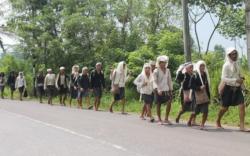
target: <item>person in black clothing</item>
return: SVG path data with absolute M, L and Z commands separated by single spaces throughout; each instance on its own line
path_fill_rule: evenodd
M 87 67 L 83 67 L 82 69 L 82 73 L 79 78 L 77 82 L 78 90 L 78 108 L 81 108 L 82 110 L 82 98 L 85 97 L 87 105 L 88 110 L 90 107 L 90 100 L 89 95 L 90 85 L 90 81 L 88 72 L 88 68 Z
M 56 83 L 56 88 L 57 88 L 59 92 L 59 96 L 60 104 L 66 106 L 65 101 L 67 97 L 68 90 L 69 78 L 65 73 L 65 67 L 60 67 L 60 71 L 58 75 L 57 74 Z
M 105 88 L 105 82 L 104 75 L 102 69 L 102 65 L 101 63 L 97 63 L 96 65 L 96 69 L 91 73 L 91 88 L 93 89 L 94 97 L 95 95 L 94 107 L 95 111 L 98 111 L 100 104 L 100 102 L 102 95 L 103 88 Z
M 4 95 L 5 81 L 5 76 L 4 72 L 1 72 L 0 75 L 0 86 L 1 98 L 4 99 Z
M 181 115 L 188 111 L 189 112 L 193 112 L 194 110 L 194 106 L 192 93 L 191 86 L 191 79 L 193 75 L 193 64 L 190 62 L 189 62 L 179 67 L 178 71 L 177 69 L 177 74 L 176 78 L 177 82 L 181 84 L 180 94 L 181 100 L 181 108 L 176 119 L 176 123 L 180 123 L 179 122 Z M 193 124 L 195 124 L 195 118 L 192 117 L 193 121 L 192 122 L 194 123 L 188 122 L 188 126 L 190 126 Z
M 208 71 L 206 67 L 206 63 L 203 61 L 199 61 L 196 63 L 195 72 L 195 77 L 194 75 L 191 79 L 191 88 L 193 89 L 195 97 L 195 116 L 192 117 L 194 117 L 200 113 L 203 113 L 203 115 L 200 127 L 201 130 L 204 130 L 204 126 L 207 119 L 208 113 L 208 108 L 210 100 L 210 91 L 209 86 L 210 88 L 210 82 L 209 75 Z M 190 119 L 190 123 L 191 121 L 193 119 Z
M 7 84 L 10 88 L 11 94 L 11 99 L 13 99 L 13 95 L 16 88 L 15 87 L 16 79 L 16 75 L 14 71 L 11 71 L 9 75 L 7 80 Z
M 40 103 L 42 103 L 42 97 L 43 97 L 45 92 L 44 89 L 44 81 L 45 77 L 43 73 L 43 71 L 40 71 L 36 78 L 35 83 L 35 87 L 36 87 L 39 98 Z

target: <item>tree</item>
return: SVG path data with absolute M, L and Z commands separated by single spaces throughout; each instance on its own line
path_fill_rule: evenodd
M 248 69 L 250 69 L 250 2 L 247 0 L 245 2 L 246 9 L 245 7 L 246 17 L 246 25 L 247 39 L 247 51 L 248 65 Z
M 197 31 L 197 24 L 206 16 L 208 16 L 213 24 L 214 27 L 208 39 L 208 40 L 205 53 L 207 54 L 209 50 L 211 41 L 213 36 L 216 31 L 220 28 L 220 30 L 225 29 L 225 27 L 231 27 L 228 25 L 224 23 L 226 23 L 231 20 L 230 16 L 234 16 L 234 14 L 231 14 L 237 12 L 242 6 L 242 4 L 243 0 L 222 0 L 224 1 L 218 0 L 212 0 L 214 1 L 208 0 L 190 0 L 190 18 L 194 25 L 196 37 L 196 41 L 198 45 L 198 49 L 200 53 L 201 51 L 199 37 Z

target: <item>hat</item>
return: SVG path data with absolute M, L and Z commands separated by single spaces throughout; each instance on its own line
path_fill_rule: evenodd
M 103 63 L 99 62 L 95 64 L 97 65 L 95 66 L 102 65 L 102 64 Z
M 61 70 L 65 70 L 65 67 L 61 66 L 63 67 L 58 68 Z
M 88 70 L 88 67 L 83 67 L 82 70 Z
M 52 69 L 50 68 L 46 70 L 48 71 L 46 72 L 52 72 Z

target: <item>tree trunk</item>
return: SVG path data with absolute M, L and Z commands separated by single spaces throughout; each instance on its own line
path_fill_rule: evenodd
M 191 61 L 191 54 L 190 39 L 189 24 L 188 6 L 188 0 L 182 0 L 183 16 L 183 22 L 184 20 L 183 27 L 183 32 L 184 44 L 184 48 L 185 58 L 186 62 Z
M 245 7 L 246 15 L 246 26 L 247 42 L 247 51 L 248 65 L 249 71 L 250 69 L 250 2 L 249 0 L 245 0 L 245 4 L 246 8 Z

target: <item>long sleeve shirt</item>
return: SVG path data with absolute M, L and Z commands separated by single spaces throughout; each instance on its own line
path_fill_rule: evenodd
M 22 87 L 26 87 L 26 81 L 24 76 L 22 77 L 18 76 L 16 80 L 15 87 L 18 88 Z
M 55 74 L 47 74 L 44 81 L 44 89 L 48 88 L 46 87 L 49 86 L 55 86 L 56 77 Z
M 221 79 L 228 85 L 230 86 L 234 86 L 238 87 L 241 85 L 235 81 L 241 77 L 240 69 L 236 64 L 234 65 L 229 63 L 225 63 L 223 66 Z M 231 67 L 235 66 L 234 67 L 234 68 Z
M 181 72 L 177 73 L 176 81 L 181 84 L 181 88 L 184 90 L 189 90 L 191 85 L 191 80 L 192 76 L 190 74 L 186 73 L 184 74 L 180 71 Z
M 136 84 L 138 89 L 139 89 L 140 93 L 143 94 L 151 95 L 152 94 L 154 89 L 153 86 L 153 79 L 151 79 L 151 80 L 147 78 L 142 74 L 141 74 L 135 79 L 134 84 Z M 143 84 L 147 83 L 146 84 L 146 85 Z
M 153 74 L 154 78 L 154 89 L 157 89 L 159 91 L 172 91 L 173 89 L 173 85 L 170 71 L 167 67 L 165 74 L 161 69 L 157 68 L 158 69 L 155 69 Z
M 114 75 L 115 73 L 114 78 L 113 84 L 116 85 L 118 85 L 120 87 L 118 88 L 125 87 L 125 84 L 129 77 L 123 73 L 122 73 L 115 71 L 113 72 L 115 72 Z
M 200 87 L 202 86 L 202 83 L 200 78 L 197 72 L 195 75 L 195 77 L 194 75 L 191 79 L 190 88 L 191 88 L 195 91 L 200 91 Z M 207 77 L 207 75 L 205 74 L 201 76 L 204 84 L 206 88 L 205 87 L 208 96 L 210 99 L 210 94 L 209 85 Z
M 92 72 L 91 75 L 91 88 L 105 88 L 105 81 L 103 72 L 98 73 L 96 70 Z
M 81 88 L 86 89 L 84 90 L 89 89 L 90 89 L 91 85 L 90 87 L 90 80 L 88 75 L 81 75 L 78 79 L 77 84 L 78 82 L 78 87 Z

